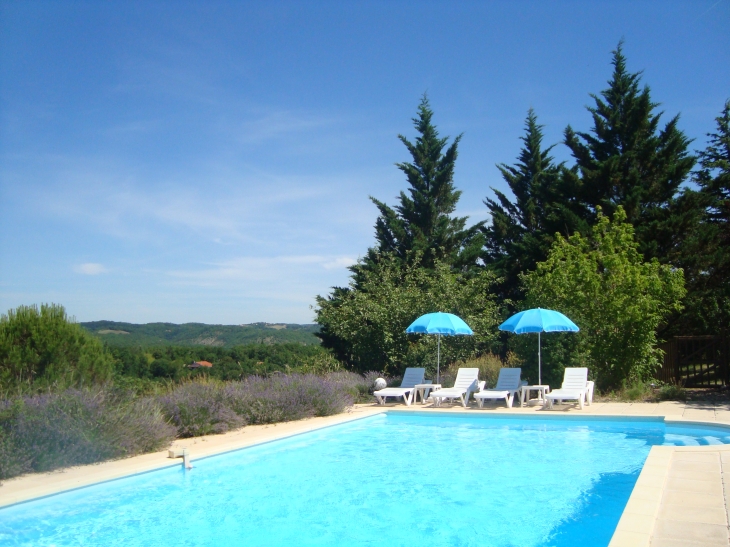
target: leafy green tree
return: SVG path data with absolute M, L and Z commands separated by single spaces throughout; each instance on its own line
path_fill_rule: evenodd
M 649 379 L 660 363 L 662 354 L 656 345 L 656 329 L 670 313 L 681 308 L 681 299 L 685 296 L 683 270 L 660 264 L 655 258 L 646 263 L 638 249 L 633 229 L 620 205 L 616 210 L 612 222 L 598 210 L 597 223 L 588 239 L 577 233 L 567 239 L 558 235 L 545 262 L 538 264 L 537 269 L 523 276 L 527 296 L 526 307 L 541 307 L 559 310 L 572 319 L 582 329 L 575 337 L 573 350 L 585 356 L 586 363 L 601 389 L 616 389 L 628 381 Z
M 477 235 L 478 227 L 465 229 L 467 217 L 452 217 L 461 194 L 455 187 L 453 181 L 455 164 L 458 154 L 459 134 L 449 146 L 447 137 L 441 138 L 432 120 L 433 114 L 428 99 L 424 94 L 418 109 L 418 114 L 413 123 L 419 135 L 413 143 L 401 134 L 399 138 L 412 156 L 412 162 L 397 163 L 397 167 L 405 174 L 410 187 L 407 194 L 401 190 L 398 206 L 392 207 L 374 198 L 370 198 L 378 208 L 380 213 L 375 226 L 377 246 L 369 250 L 364 260 L 352 269 L 356 274 L 363 268 L 369 268 L 383 255 L 393 256 L 403 261 L 417 256 L 426 267 L 431 267 L 438 260 L 459 266 L 470 262 L 475 264 L 482 241 Z
M 454 313 L 463 318 L 473 329 L 475 336 L 442 337 L 441 346 L 443 363 L 491 350 L 496 338 L 497 308 L 489 292 L 495 276 L 486 270 L 472 275 L 456 272 L 446 263 L 437 260 L 432 270 L 421 267 L 419 257 L 403 262 L 398 257 L 379 256 L 374 268 L 364 271 L 358 289 L 351 282 L 351 290 L 335 298 L 317 297 L 316 320 L 329 333 L 343 341 L 342 348 L 347 348 L 338 356 L 349 368 L 359 371 L 378 370 L 393 374 L 400 373 L 408 366 L 427 366 L 436 370 L 436 336 L 409 335 L 404 332 L 409 324 L 422 314 L 438 311 Z
M 104 348 L 101 342 L 67 317 L 64 307 L 55 304 L 37 306 L 21 306 L 0 317 L 0 384 L 5 389 L 39 388 L 54 385 L 60 388 L 76 385 L 104 382 L 110 380 L 114 371 L 114 361 Z
M 569 126 L 565 129 L 565 143 L 570 149 L 577 168 L 566 172 L 565 187 L 574 189 L 584 207 L 583 215 L 592 225 L 597 217 L 599 208 L 611 216 L 619 205 L 624 208 L 627 219 L 635 228 L 640 250 L 646 258 L 656 257 L 665 262 L 676 242 L 675 223 L 672 218 L 674 211 L 669 205 L 694 166 L 695 158 L 688 153 L 689 140 L 678 127 L 679 116 L 675 116 L 660 129 L 662 112 L 655 112 L 659 104 L 652 101 L 648 85 L 641 88 L 641 73 L 628 72 L 621 42 L 613 53 L 613 73 L 606 89 L 598 95 L 590 95 L 595 101 L 595 107 L 587 107 L 593 118 L 593 126 L 590 133 L 576 132 Z
M 531 108 L 525 122 L 525 135 L 521 138 L 523 145 L 515 165 L 499 164 L 498 168 L 514 196 L 514 202 L 504 193 L 492 187 L 497 200 L 487 198 L 484 202 L 488 209 L 492 220 L 484 229 L 485 245 L 483 257 L 485 264 L 501 278 L 498 291 L 503 298 L 518 301 L 523 298 L 519 276 L 523 272 L 534 270 L 537 263 L 545 259 L 556 232 L 565 232 L 573 222 L 566 222 L 567 202 L 560 194 L 559 183 L 562 164 L 556 165 L 550 154 L 553 146 L 543 148 L 543 126 L 537 123 L 537 117 Z

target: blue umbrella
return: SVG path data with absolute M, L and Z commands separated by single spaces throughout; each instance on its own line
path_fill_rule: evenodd
M 500 330 L 512 332 L 518 334 L 538 332 L 538 352 L 539 372 L 538 383 L 541 384 L 541 343 L 540 338 L 541 332 L 554 332 L 558 331 L 569 332 L 579 332 L 579 327 L 563 314 L 557 311 L 538 308 L 520 312 L 512 316 L 499 326 Z
M 438 312 L 423 315 L 414 321 L 406 330 L 407 333 L 438 334 L 437 353 L 437 376 L 436 383 L 439 383 L 440 375 L 440 335 L 473 335 L 472 329 L 460 318 L 454 314 Z

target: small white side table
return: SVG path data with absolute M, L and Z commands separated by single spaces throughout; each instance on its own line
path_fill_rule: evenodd
M 550 392 L 550 387 L 547 385 L 524 385 L 520 387 L 520 406 L 524 407 L 526 402 L 529 403 L 530 399 L 530 392 L 534 391 L 537 392 L 538 396 L 537 400 L 540 404 L 544 404 L 545 395 Z
M 413 403 L 417 402 L 420 394 L 422 404 L 425 404 L 431 390 L 441 389 L 441 384 L 433 384 L 429 383 L 427 384 L 416 384 L 414 387 L 413 398 Z

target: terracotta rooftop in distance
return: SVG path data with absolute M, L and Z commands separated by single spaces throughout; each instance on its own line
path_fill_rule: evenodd
M 190 368 L 194 368 L 205 367 L 209 368 L 213 367 L 213 364 L 207 361 L 196 361 L 189 365 Z

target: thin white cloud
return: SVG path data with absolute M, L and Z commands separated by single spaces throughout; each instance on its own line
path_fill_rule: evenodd
M 289 111 L 270 112 L 260 118 L 242 123 L 239 128 L 238 141 L 244 144 L 255 144 L 282 137 L 289 134 L 307 132 L 311 135 L 313 131 L 337 123 L 337 119 L 300 114 Z
M 154 180 L 155 176 L 108 159 L 72 159 L 44 158 L 53 176 L 43 170 L 37 173 L 38 184 L 15 185 L 15 198 L 33 208 L 95 228 L 103 233 L 124 239 L 158 240 L 161 226 L 173 230 L 186 229 L 214 241 L 226 242 L 231 240 L 269 244 L 270 240 L 279 242 L 292 236 L 322 238 L 328 233 L 320 227 L 324 209 L 335 221 L 339 212 L 328 207 L 343 183 L 348 184 L 348 177 L 329 177 L 282 176 L 260 171 L 237 173 L 168 174 L 165 181 Z M 343 208 L 369 208 L 364 198 L 360 204 Z
M 98 275 L 103 273 L 107 273 L 109 270 L 100 263 L 83 263 L 75 266 L 74 268 L 74 272 L 86 275 Z
M 339 257 L 331 261 L 323 263 L 322 266 L 326 269 L 342 269 L 347 268 L 357 263 L 357 260 L 350 257 Z
M 264 282 L 268 284 L 300 284 L 304 278 L 323 269 L 328 270 L 344 269 L 357 261 L 349 257 L 324 256 L 316 255 L 291 255 L 289 256 L 263 257 L 241 257 L 212 264 L 200 269 L 184 270 L 172 270 L 167 272 L 168 276 L 177 280 L 183 284 L 206 286 L 212 286 L 228 282 Z

